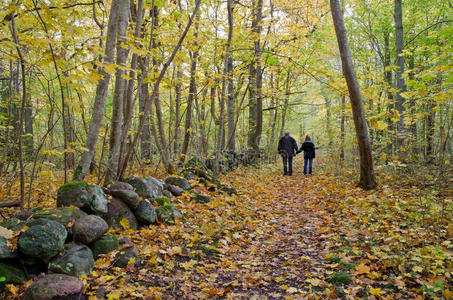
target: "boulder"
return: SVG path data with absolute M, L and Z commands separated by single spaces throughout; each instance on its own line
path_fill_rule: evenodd
M 93 256 L 96 257 L 100 255 L 101 254 L 106 254 L 112 251 L 117 249 L 119 245 L 119 241 L 117 237 L 108 233 L 103 236 L 91 244 L 90 243 L 90 247 L 93 253 Z
M 77 300 L 84 299 L 83 292 L 83 284 L 81 280 L 76 277 L 63 274 L 48 274 L 31 284 L 27 289 L 22 296 L 21 300 Z
M 129 263 L 130 262 L 134 264 L 139 264 L 138 249 L 134 246 L 128 246 L 130 247 L 125 247 L 123 248 L 115 255 L 114 260 L 113 266 L 123 268 L 127 267 Z
M 166 205 L 159 206 L 156 210 L 156 213 L 158 221 L 162 223 L 172 224 L 174 223 L 176 219 L 183 219 L 182 215 L 176 208 L 171 205 L 166 204 Z
M 171 185 L 176 186 L 184 190 L 188 190 L 191 189 L 191 186 L 189 182 L 185 179 L 181 177 L 172 176 L 165 178 L 165 182 L 167 185 Z
M 184 192 L 185 191 L 181 188 L 173 185 L 169 185 L 168 184 L 167 189 L 172 195 L 176 197 L 181 196 Z
M 3 278 L 3 280 L 0 280 L 0 292 L 2 292 L 3 291 L 6 284 L 20 284 L 26 281 L 26 277 L 20 265 L 11 263 L 0 263 L 0 278 Z
M 75 206 L 80 208 L 87 207 L 90 205 L 92 199 L 89 190 L 88 192 L 89 185 L 85 182 L 73 182 L 62 185 L 59 189 L 57 193 L 57 206 L 60 207 Z
M 137 229 L 137 221 L 135 216 L 131 210 L 129 209 L 127 205 L 120 200 L 116 198 L 111 198 L 108 204 L 108 212 L 105 217 L 105 219 L 110 227 L 115 228 L 124 228 L 120 224 L 121 220 L 124 218 L 128 220 L 131 229 Z
M 90 185 L 88 189 L 88 190 L 90 194 L 91 200 L 89 204 L 85 209 L 90 213 L 102 216 L 107 213 L 108 209 L 108 201 L 103 190 L 100 186 L 96 185 Z
M 23 221 L 25 221 L 30 218 L 33 213 L 32 211 L 26 210 L 22 210 L 24 211 L 20 211 L 14 214 L 13 217 Z
M 141 224 L 148 225 L 152 224 L 156 222 L 156 212 L 154 207 L 149 201 L 145 200 L 142 201 L 141 200 L 137 208 L 134 212 L 135 215 L 137 219 Z
M 56 221 L 45 219 L 32 220 L 34 221 L 27 222 L 28 229 L 19 236 L 18 245 L 19 252 L 27 256 L 38 258 L 50 258 L 54 256 L 64 249 L 64 244 L 67 236 L 67 232 L 64 226 Z
M 64 207 L 60 208 L 45 210 L 40 210 L 33 213 L 32 218 L 35 219 L 40 219 L 40 218 L 52 220 L 57 222 L 65 226 L 68 231 L 73 223 L 77 220 L 87 215 L 85 212 L 76 207 Z
M 139 196 L 135 191 L 127 190 L 111 190 L 111 192 L 110 192 L 112 196 L 117 198 L 124 202 L 131 210 L 135 210 L 138 206 L 140 201 Z
M 74 240 L 81 243 L 86 244 L 92 243 L 105 234 L 108 230 L 108 225 L 106 221 L 100 217 L 96 215 L 89 215 L 79 219 L 75 222 L 72 228 L 73 236 Z
M 222 186 L 220 189 L 220 191 L 226 193 L 230 196 L 234 194 L 236 195 L 238 194 L 236 189 L 234 187 Z
M 0 226 L 16 232 L 21 230 L 24 227 L 26 223 L 18 218 L 12 217 L 0 223 Z
M 127 179 L 127 182 L 133 186 L 138 195 L 148 199 L 161 196 L 164 188 L 164 183 L 161 181 L 150 176 L 146 178 L 147 179 L 136 177 L 131 177 Z
M 115 182 L 109 185 L 109 190 L 129 190 L 133 191 L 134 189 L 134 187 L 128 183 L 124 182 Z
M 164 197 L 171 198 L 172 196 L 172 194 L 167 190 L 163 190 L 162 194 Z
M 94 260 L 92 251 L 86 245 L 80 244 L 66 244 L 63 252 L 59 255 L 53 258 L 49 263 L 48 267 L 49 271 L 56 273 L 60 273 L 75 276 L 79 276 L 84 274 L 88 274 L 94 266 Z
M 197 202 L 198 203 L 207 203 L 211 201 L 211 197 L 206 195 L 203 195 L 198 193 L 194 193 L 191 198 L 193 200 Z
M 189 171 L 184 171 L 183 174 L 184 178 L 188 180 L 192 180 L 196 178 L 195 174 L 193 172 Z
M 0 236 L 0 259 L 9 259 L 17 257 L 17 253 L 9 246 L 6 239 Z

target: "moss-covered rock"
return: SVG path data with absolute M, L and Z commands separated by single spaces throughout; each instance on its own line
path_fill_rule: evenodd
M 160 197 L 164 188 L 164 183 L 159 180 L 150 176 L 146 178 L 147 179 L 136 177 L 128 177 L 127 182 L 133 186 L 135 190 L 138 195 L 148 199 L 154 198 L 156 197 Z
M 102 216 L 106 214 L 108 210 L 108 201 L 103 190 L 100 186 L 96 185 L 90 185 L 88 189 L 91 199 L 89 205 L 84 209 L 90 213 Z
M 69 229 L 70 225 L 77 220 L 87 215 L 85 212 L 76 207 L 64 207 L 60 208 L 45 210 L 40 210 L 33 213 L 32 218 L 35 219 L 40 219 L 40 218 L 52 220 L 64 225 L 66 229 Z
M 111 190 L 111 192 L 110 192 L 112 196 L 117 198 L 124 202 L 130 209 L 134 211 L 138 206 L 140 201 L 139 196 L 135 191 L 125 190 Z
M 116 198 L 112 198 L 108 204 L 108 212 L 105 217 L 105 219 L 110 227 L 115 228 L 123 228 L 120 223 L 123 218 L 127 220 L 131 229 L 137 229 L 137 225 L 138 225 L 136 217 L 126 204 L 120 200 Z
M 139 264 L 139 260 L 138 251 L 136 247 L 134 246 L 129 246 L 131 247 L 126 247 L 121 249 L 115 256 L 114 261 L 114 266 L 117 267 L 123 268 L 128 266 L 128 264 Z
M 39 219 L 27 222 L 27 226 L 30 226 L 25 232 L 20 235 L 18 242 L 18 246 L 19 252 L 27 256 L 38 258 L 50 258 L 54 256 L 64 249 L 64 244 L 67 237 L 67 231 L 63 225 L 55 221 L 44 219 Z
M 3 291 L 6 284 L 20 284 L 26 281 L 26 277 L 20 266 L 20 265 L 15 264 L 11 263 L 0 263 L 0 280 L 0 292 L 2 292 Z
M 183 189 L 183 190 L 187 190 L 191 189 L 191 185 L 190 184 L 185 178 L 173 176 L 172 176 L 165 178 L 165 182 L 167 185 L 171 185 L 179 187 Z
M 103 236 L 91 244 L 90 243 L 90 248 L 92 251 L 95 258 L 101 254 L 106 254 L 114 250 L 118 249 L 119 245 L 119 241 L 117 237 L 108 233 Z
M 92 200 L 89 193 L 88 188 L 89 187 L 87 183 L 82 181 L 83 182 L 73 182 L 62 185 L 59 189 L 57 193 L 57 206 L 62 207 L 75 206 L 81 208 L 89 206 Z
M 207 203 L 211 201 L 211 197 L 206 195 L 203 195 L 198 193 L 194 193 L 191 198 L 193 200 L 198 203 Z
M 174 206 L 166 204 L 167 205 L 158 206 L 160 207 L 156 208 L 156 213 L 158 221 L 164 223 L 170 224 L 174 224 L 176 219 L 183 219 L 182 215 Z
M 154 207 L 151 203 L 146 200 L 142 201 L 141 200 L 137 208 L 134 212 L 135 215 L 137 219 L 140 223 L 144 225 L 148 225 L 152 224 L 156 222 L 156 212 Z
M 60 273 L 75 276 L 80 276 L 84 274 L 88 274 L 94 266 L 94 260 L 92 252 L 86 245 L 80 244 L 66 244 L 63 252 L 52 259 L 49 263 L 48 267 L 49 271 L 56 273 Z
M 12 217 L 0 223 L 0 226 L 16 232 L 21 230 L 25 225 L 26 223 L 18 218 Z
M 6 239 L 2 237 L 0 237 L 0 259 L 9 259 L 17 257 L 17 253 L 9 246 Z

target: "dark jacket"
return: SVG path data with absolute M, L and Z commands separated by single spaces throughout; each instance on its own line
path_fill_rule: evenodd
M 278 149 L 279 154 L 286 157 L 294 157 L 298 148 L 295 139 L 288 135 L 285 135 L 279 140 Z
M 311 141 L 305 141 L 302 145 L 299 152 L 302 151 L 304 151 L 304 158 L 309 159 L 315 158 L 315 147 L 313 142 Z

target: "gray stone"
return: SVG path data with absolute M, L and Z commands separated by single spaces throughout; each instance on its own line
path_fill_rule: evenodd
M 17 218 L 13 217 L 10 218 L 0 223 L 0 226 L 16 232 L 21 230 L 24 227 L 26 223 L 23 221 Z
M 135 190 L 138 195 L 143 197 L 149 199 L 160 196 L 162 191 L 160 190 L 158 186 L 153 185 L 153 182 L 143 178 L 135 177 L 131 177 L 127 179 L 127 182 L 131 184 L 135 189 Z
M 184 192 L 185 191 L 181 188 L 173 185 L 168 185 L 167 189 L 171 192 L 171 194 L 177 197 L 182 195 Z
M 91 244 L 90 243 L 90 247 L 93 253 L 94 257 L 96 257 L 100 255 L 101 254 L 106 254 L 112 251 L 117 249 L 119 246 L 119 241 L 117 237 L 108 233 L 103 236 Z
M 102 216 L 107 213 L 108 209 L 108 201 L 103 190 L 100 186 L 96 185 L 90 185 L 88 189 L 88 190 L 90 194 L 91 200 L 87 208 L 88 212 L 98 215 Z
M 89 186 L 86 182 L 70 182 L 72 183 L 65 184 L 60 187 L 57 194 L 57 206 L 60 207 L 75 206 L 81 208 L 89 206 L 92 200 L 90 193 L 88 190 Z
M 191 199 L 197 202 L 198 203 L 207 203 L 211 201 L 211 197 L 206 195 L 198 194 L 200 193 L 194 193 L 196 194 L 192 195 Z
M 25 221 L 30 218 L 33 213 L 32 211 L 26 210 L 22 210 L 24 211 L 20 211 L 13 215 L 13 217 L 14 217 L 20 220 Z
M 40 219 L 40 218 L 52 220 L 57 222 L 63 225 L 69 231 L 72 224 L 77 220 L 87 215 L 85 212 L 76 207 L 64 207 L 60 208 L 45 210 L 40 210 L 33 213 L 32 218 L 35 219 Z
M 17 257 L 17 253 L 13 251 L 11 247 L 7 244 L 7 240 L 5 238 L 1 237 L 0 238 L 0 259 L 8 259 L 15 258 Z
M 134 212 L 135 215 L 137 219 L 141 224 L 148 225 L 152 224 L 156 222 L 156 212 L 154 207 L 151 203 L 146 200 L 142 201 L 141 200 L 137 208 Z
M 189 182 L 185 179 L 181 177 L 172 176 L 165 178 L 165 182 L 167 185 L 171 185 L 176 186 L 183 189 L 183 190 L 187 190 L 191 189 L 191 186 Z
M 79 276 L 84 274 L 88 274 L 94 266 L 94 260 L 92 251 L 86 245 L 80 244 L 66 244 L 63 252 L 59 255 L 53 258 L 49 263 L 48 267 L 50 272 L 59 273 L 75 276 Z
M 135 191 L 125 190 L 111 190 L 111 192 L 110 192 L 112 196 L 117 198 L 124 202 L 131 210 L 135 210 L 138 206 L 140 201 L 139 196 Z
M 115 255 L 114 262 L 113 266 L 123 268 L 128 266 L 129 262 L 133 262 L 131 261 L 135 259 L 134 264 L 138 265 L 139 263 L 138 251 L 136 247 L 134 246 L 130 246 L 132 247 L 125 247 L 123 248 Z
M 24 293 L 21 300 L 77 300 L 84 299 L 83 292 L 83 284 L 81 280 L 76 277 L 63 274 L 48 274 L 31 284 Z
M 109 190 L 129 190 L 133 191 L 134 189 L 134 187 L 128 183 L 124 182 L 115 182 L 109 185 Z
M 64 249 L 64 243 L 67 236 L 67 232 L 64 226 L 58 222 L 46 219 L 40 219 L 27 222 L 27 226 L 31 226 L 19 236 L 18 245 L 19 252 L 27 256 L 38 258 L 50 258 L 54 256 Z
M 124 218 L 128 220 L 131 229 L 137 229 L 137 221 L 135 216 L 128 206 L 120 200 L 116 198 L 111 198 L 108 204 L 108 212 L 105 217 L 105 219 L 110 227 L 115 228 L 124 228 L 120 224 L 121 220 Z
M 176 219 L 183 219 L 182 215 L 174 206 L 166 204 L 166 205 L 159 206 L 156 210 L 157 219 L 162 223 L 172 224 L 174 223 Z
M 6 284 L 20 284 L 26 281 L 26 277 L 20 266 L 21 265 L 10 263 L 0 263 L 0 278 L 4 278 L 5 279 L 0 281 L 0 292 L 2 292 L 3 291 Z
M 72 227 L 73 237 L 75 241 L 80 242 L 84 244 L 88 244 L 93 242 L 105 234 L 108 230 L 108 225 L 106 221 L 100 217 L 95 215 L 88 215 L 76 221 Z

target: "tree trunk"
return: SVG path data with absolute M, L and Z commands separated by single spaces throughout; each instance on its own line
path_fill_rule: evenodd
M 182 79 L 182 73 L 181 66 L 178 66 L 177 69 L 176 79 L 175 94 L 175 124 L 173 142 L 173 152 L 175 156 L 178 155 L 179 149 L 179 134 L 180 122 L 181 116 L 180 118 L 181 101 Z
M 111 75 L 105 71 L 103 67 L 101 67 L 99 72 L 102 76 L 97 85 L 93 111 L 91 119 L 90 126 L 85 145 L 86 150 L 83 154 L 77 167 L 74 172 L 73 180 L 78 181 L 83 180 L 87 173 L 94 156 L 96 145 L 104 114 L 106 98 Z M 129 3 L 125 0 L 113 0 L 109 18 L 106 41 L 104 64 L 112 64 L 114 60 L 115 45 L 118 25 L 118 18 L 120 13 L 127 13 Z
M 197 93 L 196 79 L 195 77 L 197 68 L 198 52 L 198 43 L 196 42 L 198 37 L 198 20 L 195 24 L 195 28 L 194 39 L 195 40 L 194 45 L 195 51 L 190 53 L 191 59 L 190 77 L 189 92 L 187 100 L 186 116 L 184 129 L 185 135 L 184 133 L 184 138 L 181 155 L 181 158 L 183 162 L 188 151 L 191 134 L 191 128 L 193 104 L 195 98 Z
M 124 69 L 128 55 L 128 50 L 122 46 L 125 44 L 125 38 L 128 25 L 129 13 L 128 7 L 127 10 L 123 12 L 120 11 L 118 18 L 118 31 L 116 55 L 116 63 L 117 67 L 115 77 L 115 87 L 113 99 L 113 106 L 111 122 L 110 143 L 110 152 L 106 170 L 105 171 L 105 177 L 104 182 L 107 183 L 112 180 L 117 180 L 118 168 L 120 161 L 121 138 L 121 134 L 123 122 L 124 98 L 126 93 L 126 81 L 124 77 L 126 73 Z
M 395 0 L 394 5 L 395 29 L 395 36 L 396 58 L 396 64 L 397 68 L 396 73 L 396 86 L 397 90 L 396 97 L 396 109 L 399 114 L 399 119 L 397 123 L 397 143 L 398 147 L 401 147 L 405 138 L 405 127 L 403 115 L 404 113 L 404 103 L 405 99 L 401 94 L 406 91 L 406 86 L 404 78 L 402 76 L 404 72 L 405 68 L 404 64 L 406 59 L 402 55 L 404 44 L 403 26 L 402 19 L 402 0 Z
M 253 10 L 252 31 L 255 35 L 254 46 L 254 57 L 249 66 L 249 123 L 248 146 L 250 158 L 253 162 L 259 154 L 259 140 L 262 128 L 262 94 L 261 90 L 262 82 L 261 57 L 260 42 L 261 27 L 263 0 L 257 0 L 253 2 Z
M 228 36 L 226 48 L 225 61 L 225 74 L 227 82 L 227 120 L 228 128 L 227 149 L 234 152 L 235 150 L 235 133 L 234 126 L 235 128 L 234 113 L 235 105 L 234 96 L 233 73 L 233 61 L 230 55 L 232 37 L 233 33 L 233 0 L 227 0 L 228 20 Z
M 359 186 L 365 189 L 374 189 L 377 185 L 375 180 L 370 141 L 369 141 L 367 125 L 359 86 L 353 64 L 344 23 L 342 9 L 341 11 L 339 0 L 330 0 L 330 4 L 333 20 L 341 57 L 343 73 L 347 83 L 350 98 L 358 145 L 360 158 L 360 177 Z
M 341 96 L 341 110 L 340 129 L 340 165 L 342 170 L 344 169 L 345 153 L 345 148 L 344 150 L 345 144 L 345 96 Z

